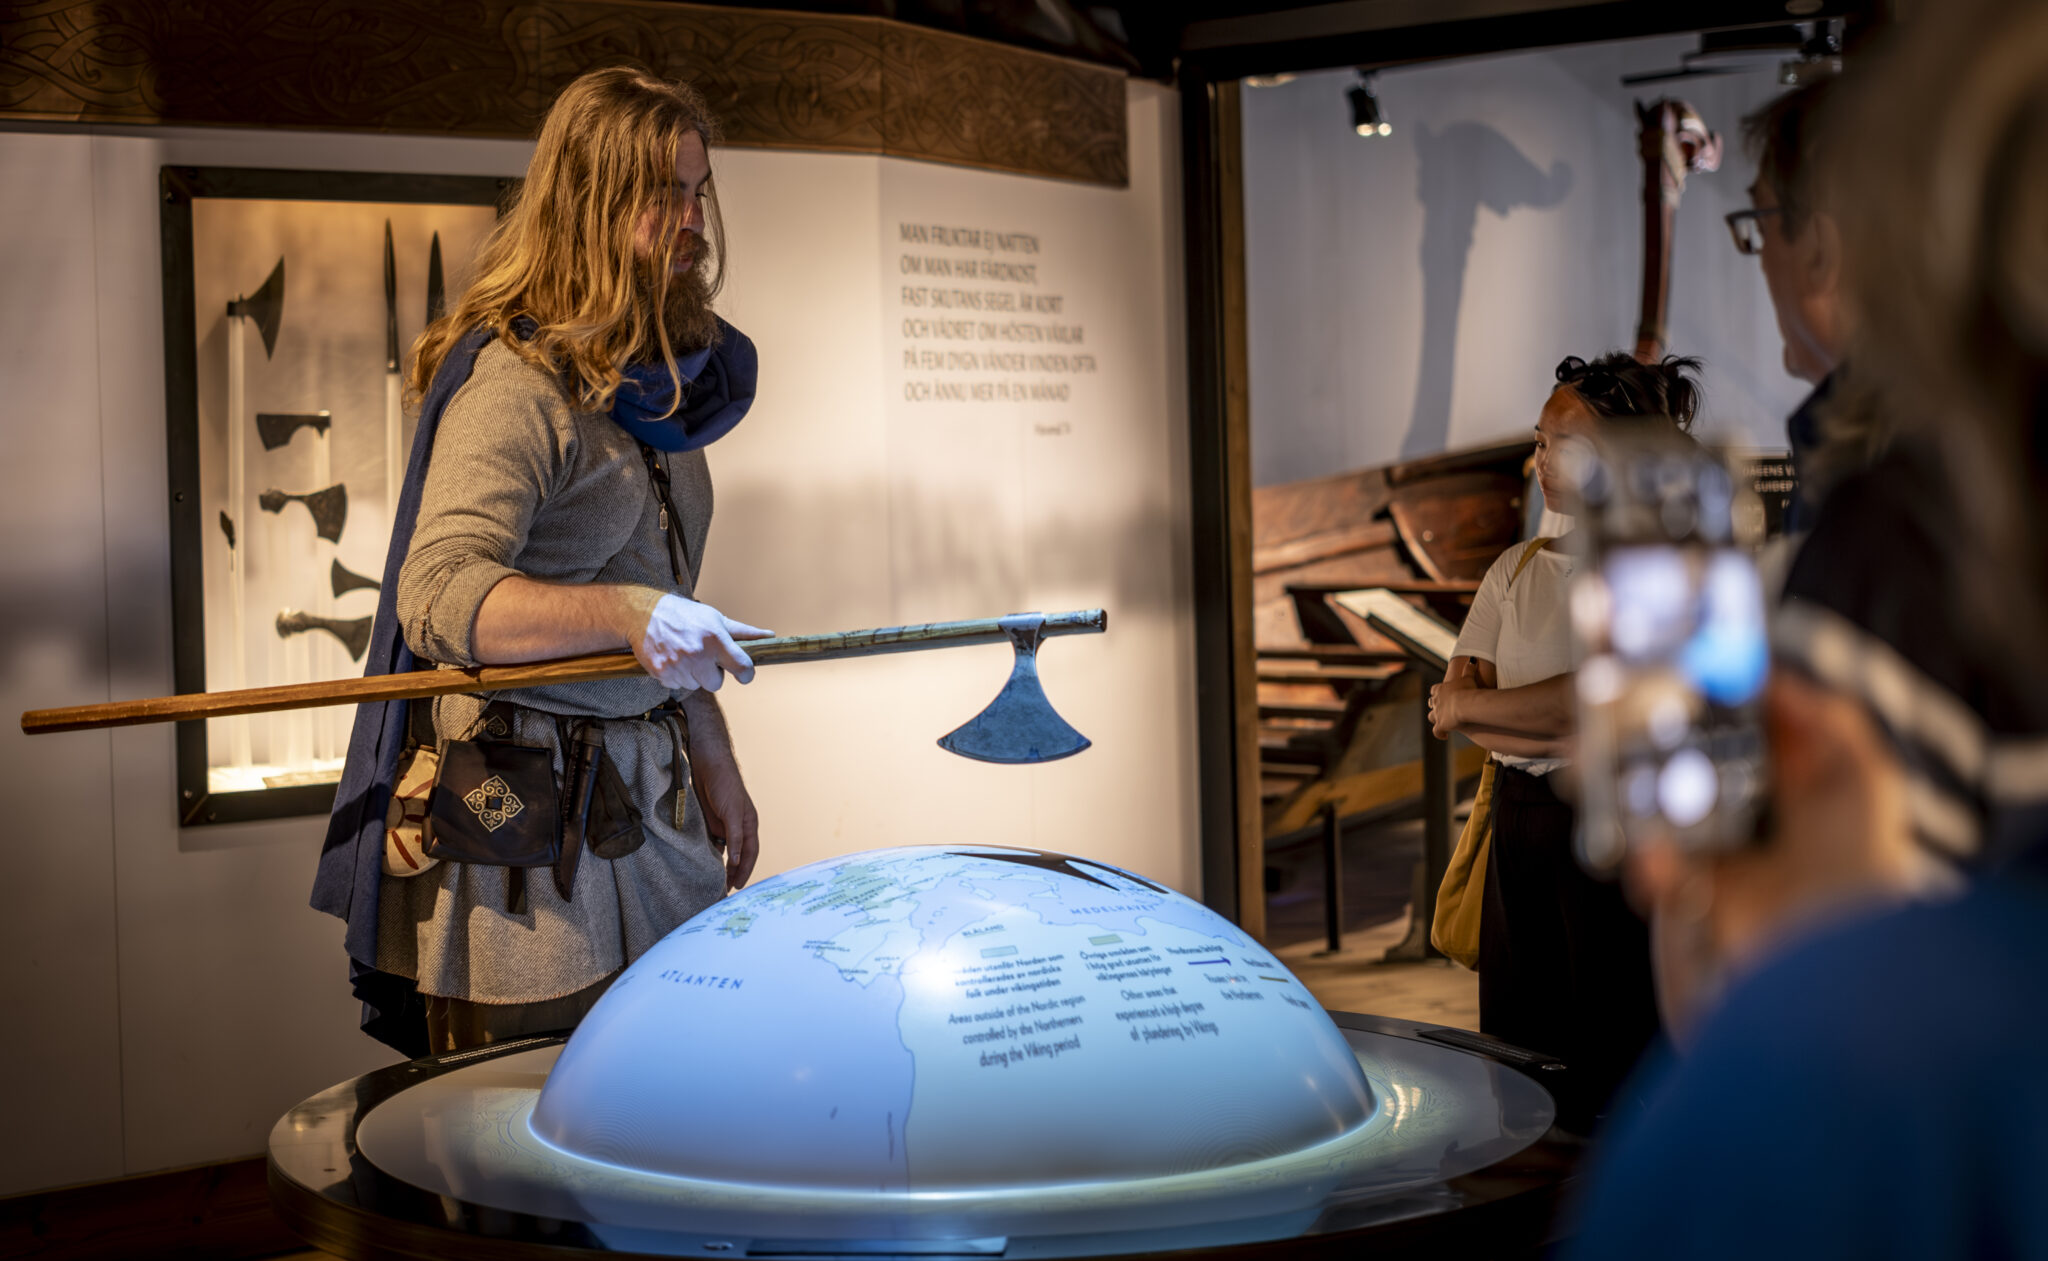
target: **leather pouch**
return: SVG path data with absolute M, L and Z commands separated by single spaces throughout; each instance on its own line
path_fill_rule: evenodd
M 600 858 L 611 860 L 622 858 L 634 852 L 644 844 L 645 838 L 637 812 L 614 763 L 608 756 L 598 763 L 594 788 L 589 805 L 589 816 L 586 825 L 586 839 L 592 853 Z
M 563 746 L 570 769 L 566 777 L 565 813 L 566 827 L 565 853 L 580 844 L 596 856 L 608 860 L 621 858 L 637 850 L 645 841 L 636 810 L 620 775 L 604 744 L 604 721 L 592 719 L 564 726 Z M 573 862 L 563 864 L 569 869 L 564 877 L 573 879 Z
M 519 868 L 554 865 L 561 852 L 562 828 L 552 751 L 548 747 L 521 745 L 504 739 L 448 740 L 441 745 L 437 780 L 428 801 L 425 854 L 435 859 Z M 492 723 L 487 709 L 485 729 L 511 731 L 509 722 Z

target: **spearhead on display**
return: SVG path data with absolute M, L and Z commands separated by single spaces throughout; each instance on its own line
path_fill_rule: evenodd
M 386 329 L 387 373 L 399 372 L 399 354 L 397 320 L 397 291 L 394 247 L 391 222 L 387 219 L 384 228 L 383 264 L 384 286 L 387 320 Z
M 1012 674 L 997 697 L 975 717 L 937 741 L 941 747 L 961 756 L 992 763 L 1021 764 L 1055 761 L 1086 750 L 1092 743 L 1063 719 L 1052 707 L 1038 676 L 1036 654 L 1047 633 L 1044 614 L 1015 614 L 999 620 L 1013 647 L 1015 656 Z M 1081 629 L 1102 630 L 1107 619 L 1097 612 L 1097 624 Z
M 432 234 L 428 267 L 426 310 L 426 323 L 430 325 L 441 318 L 446 313 L 443 270 L 439 235 L 437 231 Z
M 229 317 L 246 317 L 256 322 L 268 359 L 273 354 L 281 323 L 281 315 L 284 296 L 284 260 L 281 256 L 273 271 L 256 293 L 230 302 L 227 307 Z

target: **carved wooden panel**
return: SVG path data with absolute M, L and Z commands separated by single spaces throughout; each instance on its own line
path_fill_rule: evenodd
M 447 4 L 386 0 L 374 6 L 331 5 L 288 0 L 238 4 L 231 0 L 44 0 L 12 8 L 0 29 L 0 110 L 18 116 L 94 121 L 232 124 L 500 135 L 529 133 L 543 99 L 538 69 L 514 36 L 512 5 L 501 0 L 456 0 Z
M 801 147 L 881 152 L 882 65 L 878 20 L 667 4 L 595 1 L 527 6 L 539 63 L 546 69 L 545 100 L 586 69 L 630 59 L 666 76 L 690 82 L 703 92 L 722 123 L 728 143 L 760 147 Z
M 1038 172 L 1119 185 L 1129 182 L 1123 76 L 1087 64 L 893 22 L 879 23 L 885 76 L 884 151 L 892 154 L 1010 170 Z
M 385 0 L 344 5 L 314 0 L 28 0 L 0 14 L 0 116 L 64 121 L 223 124 L 488 136 L 529 136 L 559 89 L 585 69 L 628 60 L 697 85 L 719 114 L 730 144 L 879 153 L 1119 185 L 1129 180 L 1122 72 L 878 18 L 747 10 L 635 0 Z

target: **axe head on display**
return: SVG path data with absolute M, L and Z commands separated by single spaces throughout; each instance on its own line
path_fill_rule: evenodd
M 361 589 L 376 591 L 381 590 L 381 581 L 350 571 L 338 559 L 331 562 L 330 578 L 333 595 L 338 598 L 348 592 Z
M 1037 674 L 1037 651 L 1046 634 L 1046 616 L 1036 613 L 1011 615 L 998 620 L 1015 652 L 1012 673 L 995 699 L 976 716 L 937 741 L 941 747 L 961 756 L 980 761 L 1008 764 L 1036 763 L 1061 759 L 1086 750 L 1092 744 L 1053 709 Z
M 318 412 L 301 414 L 257 413 L 256 421 L 260 439 L 265 450 L 275 450 L 287 445 L 299 428 L 310 428 L 319 434 L 326 434 L 331 426 L 331 413 L 324 409 Z
M 345 484 L 338 483 L 321 490 L 302 494 L 294 494 L 275 489 L 266 490 L 259 497 L 259 505 L 265 512 L 280 513 L 287 502 L 296 501 L 304 503 L 312 515 L 318 536 L 330 542 L 338 542 L 346 523 L 348 506 Z
M 367 616 L 348 620 L 327 618 L 294 610 L 284 610 L 278 614 L 275 625 L 278 636 L 284 638 L 314 630 L 323 630 L 334 636 L 344 647 L 352 660 L 361 660 L 367 648 L 372 630 L 373 619 Z
M 284 296 L 284 260 L 281 256 L 272 272 L 263 284 L 254 294 L 236 299 L 228 303 L 227 312 L 230 317 L 246 317 L 255 321 L 261 336 L 267 358 L 273 354 L 281 323 L 281 315 Z

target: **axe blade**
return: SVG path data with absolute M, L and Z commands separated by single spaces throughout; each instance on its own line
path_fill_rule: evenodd
M 318 536 L 330 542 L 338 542 L 345 526 L 348 506 L 345 484 L 339 483 L 301 497 L 313 515 Z
M 1005 764 L 1031 764 L 1061 759 L 1086 750 L 1092 743 L 1057 714 L 1043 690 L 1036 667 L 1036 652 L 1043 639 L 1043 614 L 1025 614 L 1000 619 L 1016 653 L 1012 673 L 997 697 L 975 717 L 938 740 L 939 745 L 951 752 L 974 760 Z
M 338 542 L 346 523 L 348 505 L 345 484 L 338 483 L 324 489 L 302 494 L 288 493 L 272 488 L 259 495 L 259 506 L 268 513 L 280 513 L 286 503 L 295 500 L 304 504 L 312 515 L 318 536 L 330 542 Z
M 256 293 L 230 304 L 229 314 L 249 317 L 255 321 L 259 330 L 267 358 L 272 358 L 281 323 L 281 315 L 284 296 L 284 273 L 285 261 L 281 256 L 273 271 Z
M 337 598 L 351 591 L 361 589 L 376 591 L 381 589 L 380 581 L 351 571 L 337 559 L 331 562 L 330 578 L 333 595 Z
M 331 413 L 325 409 L 315 413 L 301 414 L 257 413 L 256 419 L 260 440 L 265 450 L 275 450 L 288 445 L 296 431 L 302 427 L 308 427 L 320 434 L 326 434 L 331 426 Z
M 367 648 L 372 629 L 372 617 L 365 617 L 351 620 L 331 619 L 293 610 L 283 610 L 276 617 L 276 632 L 281 639 L 313 630 L 323 630 L 334 636 L 344 647 L 352 660 L 361 660 Z

